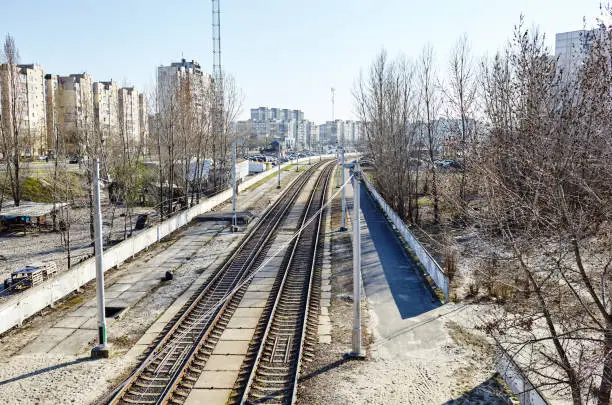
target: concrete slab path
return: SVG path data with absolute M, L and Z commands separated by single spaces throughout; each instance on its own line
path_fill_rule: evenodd
M 361 204 L 362 268 L 363 285 L 368 303 L 371 326 L 375 341 L 371 346 L 376 355 L 426 358 L 428 350 L 435 350 L 447 336 L 443 325 L 443 321 L 440 317 L 454 310 L 454 306 L 444 306 L 427 286 L 415 263 L 409 256 L 389 223 L 363 185 L 360 189 Z M 352 215 L 353 188 L 349 183 L 346 189 L 347 206 Z

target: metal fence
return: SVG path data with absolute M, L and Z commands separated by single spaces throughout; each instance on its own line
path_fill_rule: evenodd
M 515 394 L 522 405 L 549 405 L 542 395 L 522 372 L 516 363 L 512 359 L 510 355 L 498 344 L 498 349 L 497 370 L 511 390 Z
M 404 222 L 386 202 L 380 195 L 369 181 L 366 176 L 362 176 L 367 189 L 377 202 L 390 221 L 396 228 L 399 233 L 409 246 L 415 253 L 419 260 L 438 288 L 443 292 L 444 296 L 448 299 L 449 295 L 449 279 L 444 273 L 441 267 L 437 262 L 412 234 Z

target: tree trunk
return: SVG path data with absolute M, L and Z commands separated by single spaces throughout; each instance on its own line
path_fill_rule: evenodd
M 601 383 L 600 385 L 598 397 L 598 405 L 608 405 L 612 402 L 610 401 L 612 389 L 612 322 L 607 322 L 605 334 L 604 354 L 603 352 L 604 360 Z

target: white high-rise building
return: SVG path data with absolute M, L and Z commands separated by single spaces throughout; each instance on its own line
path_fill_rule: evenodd
M 119 133 L 122 140 L 131 149 L 135 149 L 140 143 L 140 126 L 139 93 L 132 87 L 128 88 L 122 88 L 118 90 L 119 118 Z
M 148 104 L 147 99 L 145 95 L 141 93 L 138 97 L 139 109 L 138 108 L 140 136 L 139 139 L 141 147 L 143 150 L 143 154 L 148 154 L 148 147 L 149 129 L 148 116 L 149 118 L 148 109 Z
M 35 64 L 25 65 L 13 65 L 12 73 L 8 64 L 1 64 L 0 69 L 0 123 L 6 131 L 11 132 L 15 122 L 17 127 L 22 148 L 20 153 L 26 156 L 46 155 L 48 148 L 47 142 L 45 84 L 44 73 L 41 67 Z
M 205 107 L 204 102 L 206 93 L 212 84 L 212 79 L 210 75 L 203 73 L 199 63 L 193 60 L 189 62 L 182 58 L 181 62 L 172 63 L 170 66 L 162 66 L 158 67 L 158 78 L 157 87 L 159 102 L 159 111 L 163 112 L 168 110 L 171 104 L 177 105 L 179 91 L 183 94 L 189 94 L 196 108 L 195 110 L 196 114 L 201 113 Z
M 117 83 L 111 80 L 107 82 L 93 82 L 94 120 L 95 128 L 103 143 L 112 140 L 117 139 L 119 132 L 119 96 Z
M 561 33 L 557 33 L 555 39 L 555 54 L 558 59 L 558 70 L 565 75 L 573 76 L 580 70 L 585 60 L 588 56 L 593 42 L 605 34 L 605 30 L 601 28 L 590 30 L 581 30 Z
M 50 152 L 57 154 L 56 145 L 59 139 L 56 139 L 56 135 L 59 135 L 57 101 L 57 97 L 59 97 L 59 83 L 57 75 L 49 74 L 45 74 L 45 100 L 47 141 L 47 145 Z
M 75 154 L 84 155 L 86 152 L 86 143 L 94 139 L 95 133 L 95 121 L 93 99 L 93 81 L 90 75 L 85 73 L 81 74 L 72 74 L 68 76 L 58 76 L 59 96 L 57 100 L 58 118 L 60 133 L 65 138 L 67 151 L 70 154 Z
M 304 120 L 304 115 L 302 111 L 286 109 L 262 107 L 250 109 L 251 117 L 250 121 L 253 123 L 251 136 L 260 140 L 274 140 L 281 141 L 287 137 L 287 145 L 295 145 L 299 128 L 299 123 Z

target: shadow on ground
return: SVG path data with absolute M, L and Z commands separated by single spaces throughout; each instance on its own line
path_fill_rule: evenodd
M 8 384 L 25 379 L 32 377 L 66 367 L 93 360 L 89 357 L 84 357 L 71 361 L 62 363 L 52 366 L 47 367 L 24 374 L 20 376 L 13 377 L 2 381 L 0 381 L 0 386 Z
M 398 311 L 402 319 L 415 317 L 443 305 L 427 285 L 418 268 L 406 252 L 392 228 L 367 191 L 363 186 L 361 192 L 361 209 L 367 225 L 369 236 L 362 238 L 362 270 L 366 287 L 366 295 L 371 298 L 377 294 L 389 288 Z M 378 266 L 382 267 L 383 272 L 377 271 Z
M 507 392 L 498 380 L 498 375 L 496 374 L 464 394 L 457 398 L 448 401 L 441 405 L 509 405 L 513 404 L 512 400 L 509 397 Z

